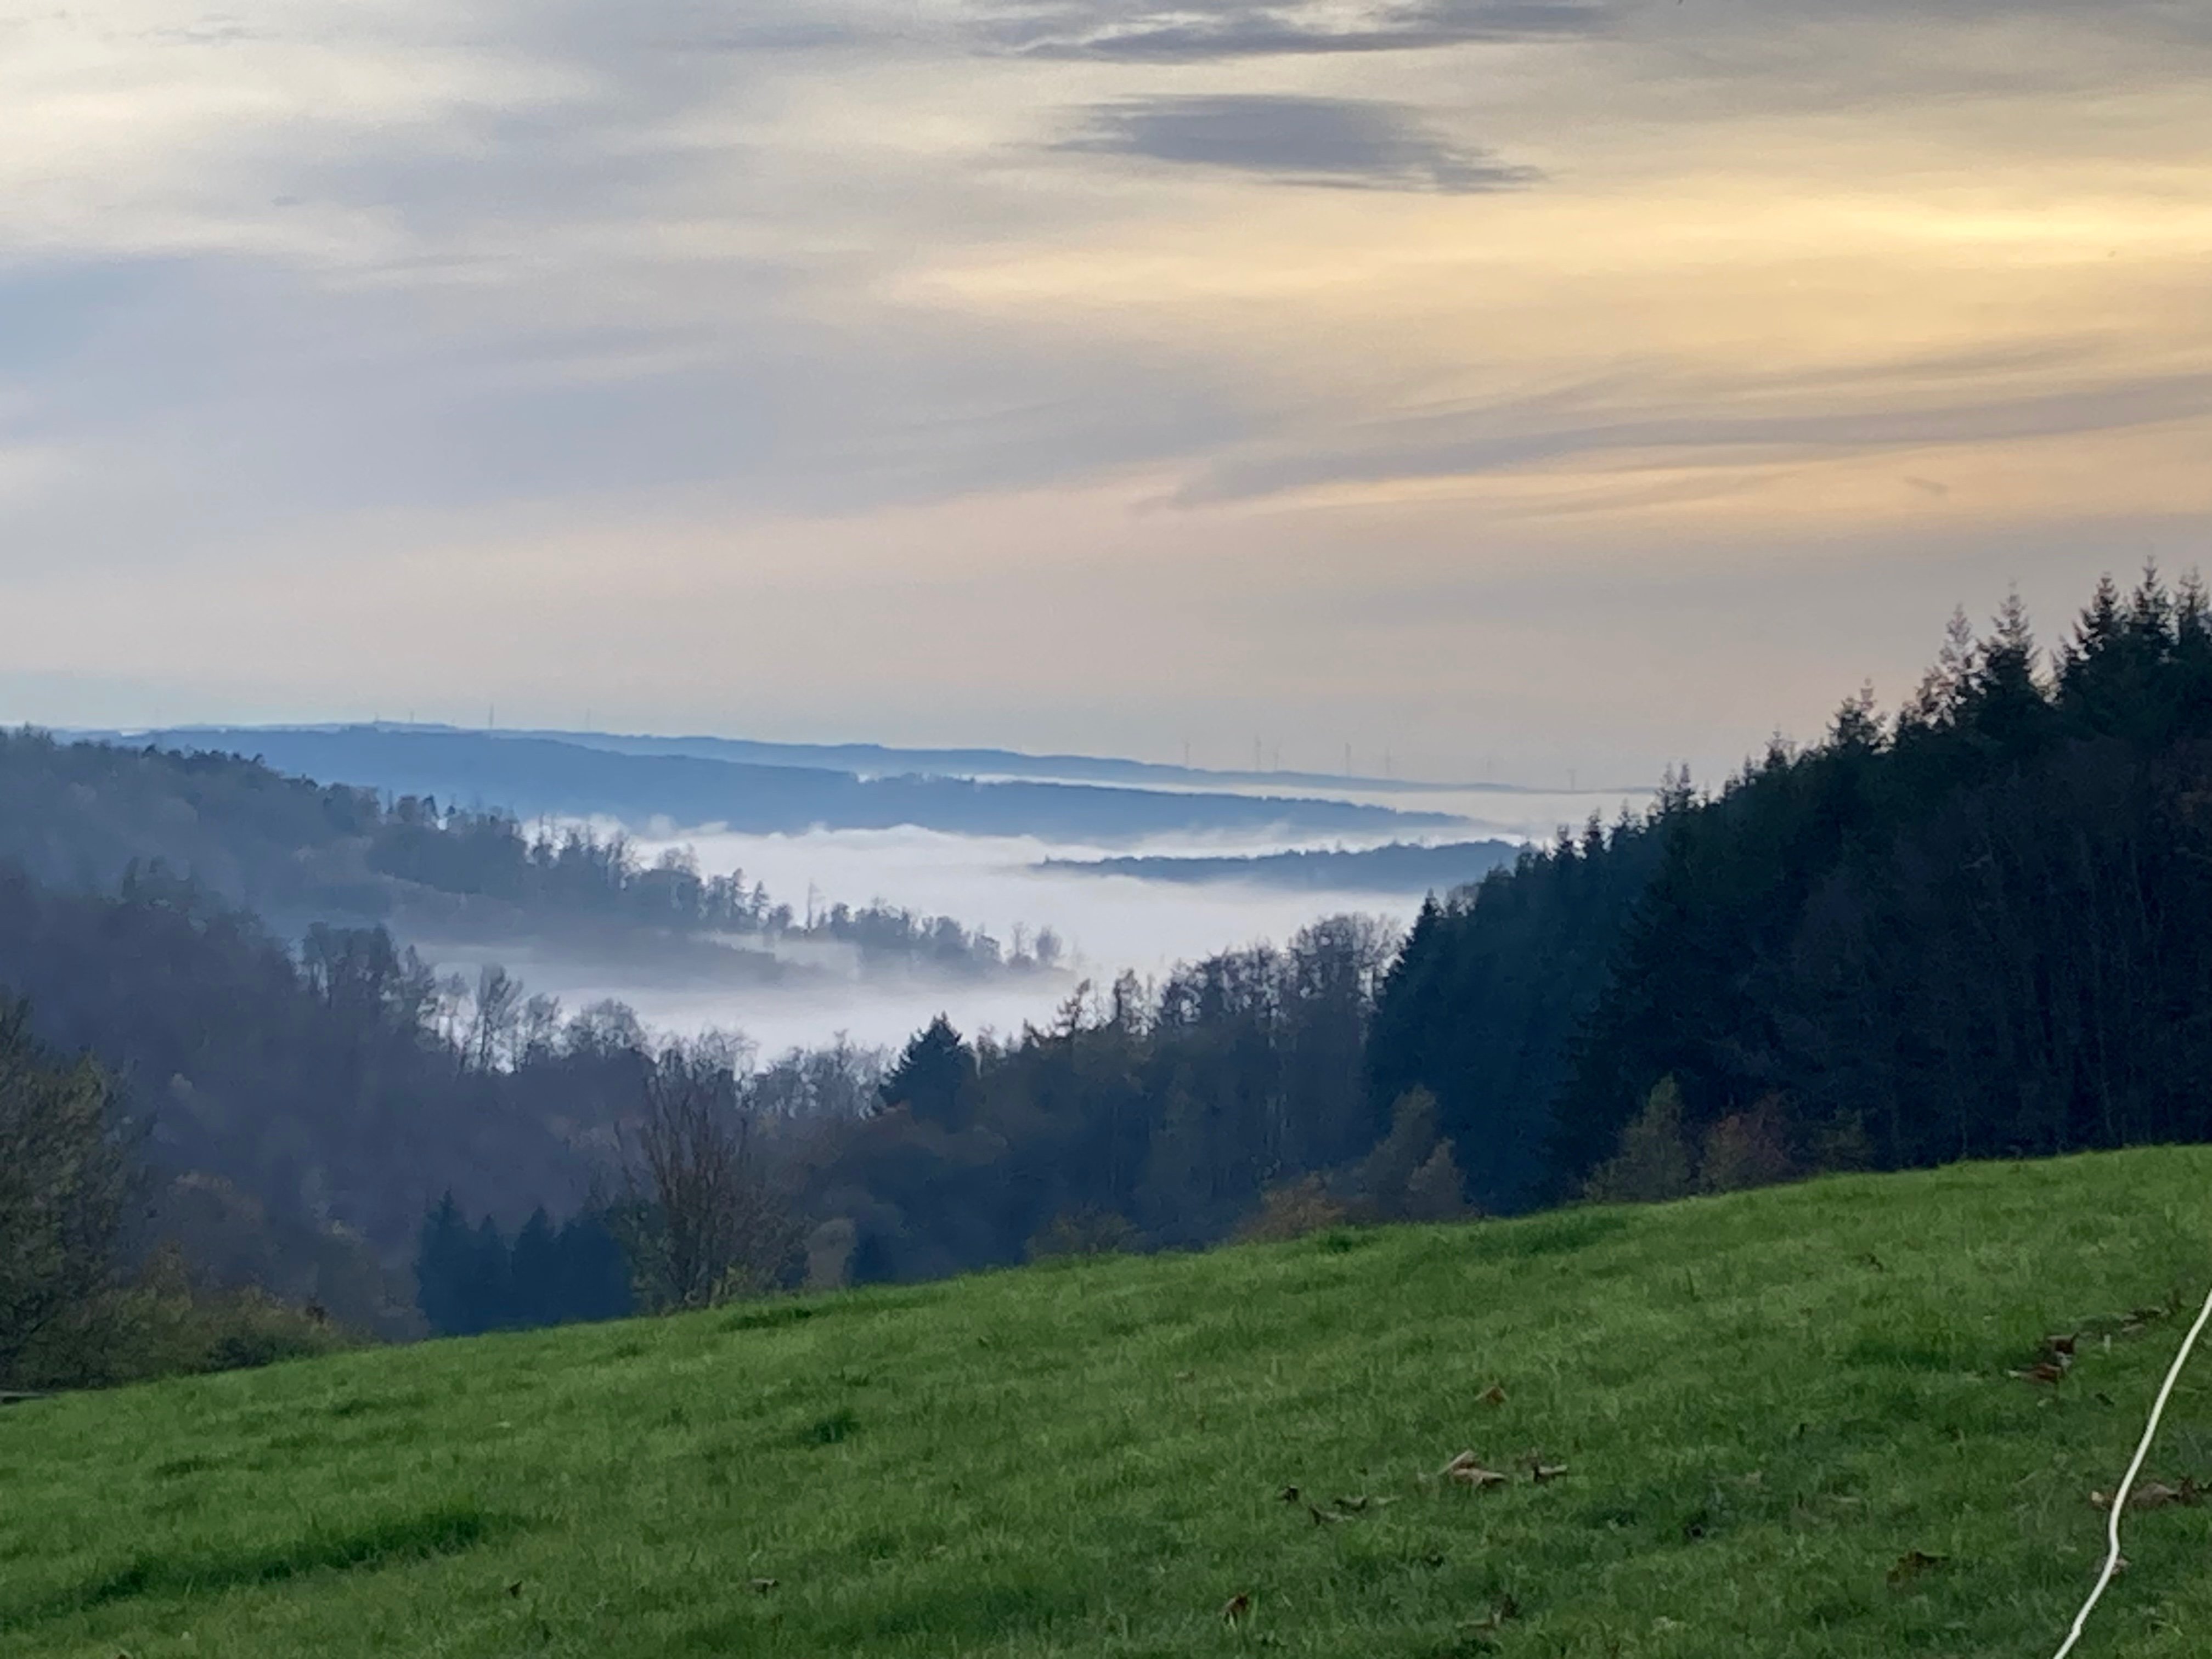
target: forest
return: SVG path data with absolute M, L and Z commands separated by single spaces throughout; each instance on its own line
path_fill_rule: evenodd
M 830 902 L 799 915 L 740 872 L 704 875 L 687 850 L 671 849 L 646 863 L 620 830 L 603 836 L 579 823 L 526 825 L 510 813 L 292 776 L 233 754 L 73 742 L 31 730 L 0 733 L 0 857 L 46 884 L 88 891 L 110 890 L 132 872 L 160 866 L 295 935 L 314 923 L 379 923 L 451 937 L 586 939 L 604 948 L 670 935 L 759 949 L 787 940 L 847 945 L 866 961 L 958 973 L 1054 967 L 1060 943 L 1047 928 L 1010 953 L 982 930 L 884 903 Z
M 112 1285 L 167 1241 L 217 1287 L 252 1285 L 377 1335 L 488 1328 L 858 1282 L 919 1279 L 1060 1253 L 1192 1248 L 1337 1224 L 1515 1212 L 1584 1199 L 1654 1199 L 1858 1170 L 2212 1139 L 2212 617 L 2202 585 L 2150 573 L 2130 592 L 2106 580 L 2055 649 L 2039 648 L 2015 602 L 1982 635 L 1954 617 L 1934 668 L 1893 715 L 1855 695 L 1815 743 L 1776 744 L 1711 791 L 1674 774 L 1646 811 L 1575 830 L 1424 907 L 1407 935 L 1352 915 L 1140 981 L 1079 987 L 1049 1022 L 1002 1037 L 933 1022 L 894 1056 L 842 1045 L 765 1060 L 733 1037 L 656 1038 L 616 1004 L 568 1012 L 492 969 L 470 986 L 443 982 L 381 928 L 315 927 L 289 947 L 227 898 L 161 870 L 128 871 L 109 890 L 58 888 L 20 869 L 0 881 L 0 986 L 30 1006 L 6 1030 L 33 1087 L 0 1083 L 0 1138 L 52 1125 L 157 1176 L 144 1223 L 98 1228 Z M 419 843 L 398 811 L 386 858 Z M 301 792 L 281 797 L 304 817 L 334 810 Z
M 1710 795 L 1675 776 L 1643 819 L 1585 828 L 1422 913 L 1384 988 L 1368 1059 L 1378 1097 L 1419 1085 L 1432 1092 L 1480 1204 L 1502 1211 L 1570 1198 L 1583 1190 L 1637 1126 L 1769 1175 L 1856 1165 L 1882 1169 L 2209 1138 L 2212 1109 L 2199 1085 L 2212 1055 L 2212 615 L 2195 576 L 2170 587 L 2154 568 L 2125 595 L 2107 579 L 2055 651 L 2040 651 L 2018 602 L 2008 602 L 1984 637 L 1955 616 L 1935 666 L 1886 721 L 1865 693 L 1845 701 L 1822 739 L 1801 750 L 1778 741 Z

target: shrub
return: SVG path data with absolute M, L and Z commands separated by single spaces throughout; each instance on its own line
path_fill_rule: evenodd
M 1659 1202 L 1687 1195 L 1694 1189 L 1692 1153 L 1683 1124 L 1680 1093 L 1673 1078 L 1664 1079 L 1652 1089 L 1640 1114 L 1624 1128 L 1616 1153 L 1592 1173 L 1583 1196 L 1595 1202 Z
M 1276 1242 L 1297 1238 L 1342 1223 L 1349 1218 L 1348 1207 L 1332 1195 L 1320 1176 L 1313 1174 L 1297 1181 L 1269 1187 L 1262 1193 L 1259 1209 L 1237 1229 L 1235 1237 L 1239 1242 Z

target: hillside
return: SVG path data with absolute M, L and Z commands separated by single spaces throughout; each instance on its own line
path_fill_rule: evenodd
M 2101 1519 L 2087 1496 L 2114 1483 L 2184 1320 L 2130 1312 L 2194 1299 L 2212 1273 L 2212 1152 L 2189 1148 L 1825 1182 L 1641 1210 L 1577 1210 L 1518 1221 L 1324 1235 L 1209 1255 L 1063 1263 L 931 1285 L 754 1304 L 681 1319 L 447 1342 L 0 1410 L 0 1638 L 11 1654 L 1115 1655 L 1664 1656 L 2022 1656 L 2051 1649 L 2101 1556 Z M 2133 1515 L 2124 1574 L 2081 1652 L 2152 1656 L 2198 1652 L 2212 1619 L 2206 1509 L 2175 1506 Z M 2185 1382 L 2149 1474 L 2170 1484 L 2212 1473 L 2212 1369 Z M 2055 1333 L 2078 1333 L 2079 1361 L 2055 1387 L 2017 1377 Z M 1464 1449 L 1511 1480 L 1480 1492 L 1435 1478 Z M 1565 1470 L 1534 1481 L 1529 1455 Z

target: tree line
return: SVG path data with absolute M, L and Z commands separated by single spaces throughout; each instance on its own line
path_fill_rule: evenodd
M 313 930 L 295 951 L 187 882 L 143 873 L 101 896 L 0 875 L 0 986 L 31 994 L 38 1033 L 59 1054 L 98 1055 L 103 1085 L 59 1061 L 0 1092 L 76 1125 L 128 1115 L 192 1256 L 377 1329 L 477 1329 L 611 1311 L 616 1255 L 632 1308 L 677 1308 L 805 1285 L 920 1279 L 1070 1251 L 1184 1248 L 1351 1221 L 1509 1212 L 1583 1197 L 1646 1200 L 1848 1168 L 1879 1169 L 2211 1137 L 2212 1008 L 2212 620 L 2202 587 L 2149 573 L 2131 592 L 2105 582 L 2056 651 L 2039 650 L 2016 603 L 1981 635 L 1954 620 L 1934 669 L 1893 715 L 1855 696 L 1812 745 L 1777 744 L 1711 792 L 1674 775 L 1647 811 L 1562 834 L 1471 888 L 1429 902 L 1402 940 L 1370 918 L 1328 918 L 1290 939 L 1076 992 L 1052 1019 L 1004 1038 L 933 1022 L 894 1058 L 840 1044 L 764 1063 L 732 1039 L 657 1040 L 617 1004 L 568 1013 L 492 969 L 457 989 L 376 928 Z
M 49 885 L 105 892 L 133 871 L 180 872 L 208 893 L 252 911 L 281 932 L 295 934 L 314 921 L 342 925 L 420 923 L 451 933 L 623 930 L 732 939 L 770 948 L 786 940 L 848 945 L 865 959 L 958 973 L 1055 968 L 1064 948 L 1049 927 L 1003 944 L 981 927 L 883 902 L 812 904 L 798 913 L 741 871 L 704 874 L 689 848 L 669 848 L 647 860 L 620 830 L 601 835 L 580 823 L 526 825 L 506 812 L 289 776 L 234 755 L 60 740 L 31 728 L 0 733 L 0 856 Z

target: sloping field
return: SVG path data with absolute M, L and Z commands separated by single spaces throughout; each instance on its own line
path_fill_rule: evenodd
M 2047 1656 L 2101 1559 L 2103 1521 L 2089 1494 L 2117 1481 L 2158 1380 L 2212 1271 L 2212 1152 L 2193 1148 L 1824 1182 L 1644 1211 L 1571 1211 L 1510 1224 L 1340 1233 L 1203 1256 L 1097 1261 L 647 1322 L 426 1346 L 0 1409 L 0 1651 L 11 1655 L 1210 1655 L 1851 1656 Z M 2081 1650 L 2085 1656 L 2212 1653 L 2212 1508 L 2179 1503 L 2130 1515 L 2129 1561 Z M 2212 1352 L 2179 1391 L 2149 1476 L 2212 1478 Z M 2056 1383 L 2025 1378 L 2054 1334 L 2076 1334 L 2077 1359 Z M 1437 1475 L 1464 1449 L 1508 1480 L 1480 1490 Z

